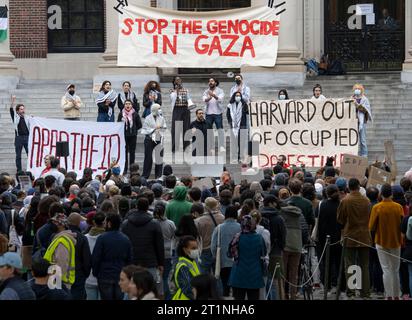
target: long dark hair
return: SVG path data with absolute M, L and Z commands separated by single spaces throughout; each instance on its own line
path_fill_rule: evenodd
M 156 89 L 160 94 L 161 90 L 160 85 L 158 82 L 151 80 L 153 81 L 150 81 L 145 85 L 144 90 L 144 94 L 148 94 L 152 88 L 152 83 L 155 83 L 156 85 Z
M 110 83 L 108 84 L 112 85 L 110 81 L 107 80 L 103 82 L 99 91 L 102 92 L 100 91 L 104 91 L 104 88 L 107 83 Z
M 194 242 L 198 241 L 194 237 L 189 235 L 190 236 L 185 236 L 179 239 L 179 242 L 177 248 L 177 253 L 179 257 L 184 257 L 189 258 L 186 254 L 183 249 L 187 247 L 189 243 L 190 242 L 194 241 Z
M 217 285 L 217 281 L 215 277 L 210 274 L 203 274 L 192 278 L 191 283 L 192 288 L 195 288 L 197 293 L 196 296 L 196 300 L 220 300 L 220 298 L 218 294 Z
M 285 96 L 285 100 L 289 100 L 289 96 L 287 90 L 285 89 L 281 89 L 280 91 L 279 89 L 278 97 L 279 99 L 279 96 L 283 93 Z
M 156 286 L 155 281 L 151 273 L 146 269 L 141 269 L 134 272 L 132 279 L 137 289 L 141 289 L 142 291 L 138 297 L 139 301 L 140 300 L 147 294 L 151 292 L 153 292 L 156 298 L 158 294 Z
M 191 236 L 195 238 L 199 237 L 198 231 L 194 222 L 193 216 L 189 215 L 184 215 L 181 219 L 178 226 L 177 230 L 175 231 L 175 235 L 179 237 L 186 236 Z
M 228 102 L 231 104 L 235 103 L 235 98 L 237 93 L 238 93 L 240 92 L 235 92 L 231 97 L 230 101 Z M 243 96 L 241 94 L 241 101 L 242 105 L 244 105 L 247 103 L 243 100 Z

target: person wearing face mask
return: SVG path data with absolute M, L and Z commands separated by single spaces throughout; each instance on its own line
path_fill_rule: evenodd
M 128 100 L 132 102 L 132 106 L 136 113 L 139 113 L 140 107 L 140 105 L 135 93 L 131 90 L 131 84 L 129 81 L 125 81 L 122 85 L 123 91 L 119 93 L 117 100 L 118 104 L 118 107 L 120 111 L 119 117 L 122 112 L 125 106 L 126 101 Z
M 80 110 L 82 106 L 82 102 L 79 96 L 75 94 L 75 85 L 73 84 L 69 84 L 66 89 L 66 94 L 62 97 L 61 102 L 61 106 L 64 112 L 64 119 L 66 120 L 70 120 L 79 121 L 80 119 Z
M 359 156 L 366 157 L 368 156 L 368 151 L 366 137 L 366 125 L 369 120 L 372 121 L 372 115 L 370 103 L 367 97 L 365 96 L 364 91 L 365 91 L 363 85 L 359 84 L 355 84 L 353 88 L 353 94 L 352 98 L 354 102 L 356 107 L 358 120 L 359 130 Z
M 191 236 L 185 236 L 179 239 L 179 243 L 177 249 L 178 261 L 174 269 L 173 278 L 172 280 L 177 290 L 173 296 L 172 300 L 194 300 L 194 296 L 191 284 L 191 280 L 195 277 L 201 274 L 199 268 L 197 264 L 197 260 L 199 259 L 200 253 L 198 249 L 198 244 L 195 238 Z
M 208 155 L 207 148 L 207 124 L 205 120 L 204 115 L 205 114 L 203 109 L 198 109 L 196 112 L 196 120 L 194 121 L 190 124 L 190 128 L 192 131 L 193 136 L 192 139 L 192 155 L 193 157 L 200 156 L 206 156 Z M 203 148 L 200 143 L 196 143 L 196 137 L 200 132 L 203 136 Z
M 118 122 L 124 122 L 125 126 L 124 128 L 126 147 L 126 159 L 125 166 L 123 174 L 126 174 L 128 170 L 129 164 L 133 164 L 135 161 L 135 157 L 137 138 L 138 130 L 142 129 L 142 123 L 138 112 L 133 107 L 133 102 L 127 98 L 124 102 L 124 107 L 118 117 Z
M 231 98 L 233 96 L 235 92 L 240 92 L 242 96 L 243 101 L 247 104 L 251 103 L 250 102 L 251 94 L 250 88 L 246 86 L 247 85 L 243 82 L 243 78 L 242 75 L 238 74 L 235 77 L 235 85 L 231 88 L 230 93 Z
M 10 113 L 11 119 L 12 119 L 15 131 L 15 146 L 16 158 L 15 162 L 16 164 L 17 172 L 22 171 L 21 155 L 23 147 L 28 155 L 28 142 L 30 129 L 29 118 L 25 114 L 25 107 L 23 104 L 19 104 L 14 108 L 16 97 L 12 96 L 11 100 Z
M 249 111 L 247 103 L 243 100 L 240 92 L 235 92 L 232 96 L 229 104 L 227 110 L 227 116 L 228 122 L 232 130 L 231 129 L 232 136 L 235 140 L 231 139 L 231 141 L 237 141 L 237 147 L 234 147 L 232 142 L 231 145 L 232 152 L 231 157 L 235 163 L 241 160 L 241 149 L 242 151 L 242 159 L 245 159 L 247 155 L 248 147 L 249 134 L 248 129 L 249 129 L 247 116 L 248 118 Z
M 281 89 L 278 94 L 278 100 L 282 101 L 285 100 L 289 100 L 289 96 L 287 90 L 285 89 Z
M 151 114 L 145 118 L 142 129 L 141 130 L 141 134 L 145 135 L 144 146 L 145 144 L 145 153 L 144 158 L 143 171 L 142 176 L 147 179 L 149 178 L 152 169 L 153 161 L 153 151 L 155 151 L 155 177 L 156 179 L 162 176 L 163 162 L 163 147 L 157 147 L 163 144 L 164 132 L 166 128 L 166 123 L 164 118 L 160 114 L 160 105 L 154 104 L 151 108 Z
M 189 130 L 190 124 L 190 115 L 189 106 L 193 105 L 189 93 L 187 89 L 183 87 L 182 83 L 182 79 L 179 77 L 174 77 L 173 82 L 173 89 L 170 90 L 171 105 L 173 109 L 171 135 L 172 133 L 172 151 L 174 154 L 176 150 L 179 150 L 179 146 L 183 138 L 183 151 L 189 146 L 190 142 L 188 141 L 184 141 L 184 137 L 185 133 Z M 178 125 L 179 132 L 176 133 L 176 125 Z
M 104 81 L 99 91 L 99 93 L 96 99 L 96 103 L 98 107 L 98 113 L 97 122 L 114 122 L 114 109 L 118 96 L 116 92 L 111 88 L 111 81 Z
M 144 89 L 143 100 L 144 112 L 143 110 L 142 118 L 146 118 L 151 112 L 151 107 L 153 104 L 157 104 L 162 105 L 162 98 L 160 84 L 155 81 L 151 81 L 146 84 L 146 85 Z
M 224 94 L 223 90 L 219 88 L 219 81 L 214 78 L 209 78 L 209 88 L 204 91 L 203 96 L 203 100 L 206 105 L 205 109 L 206 113 L 206 119 L 207 129 L 209 130 L 209 134 L 211 134 L 209 141 L 215 141 L 212 139 L 213 131 L 213 125 L 215 124 L 218 131 L 219 145 L 220 152 L 224 152 L 225 150 L 224 144 L 223 119 L 224 106 L 223 105 Z

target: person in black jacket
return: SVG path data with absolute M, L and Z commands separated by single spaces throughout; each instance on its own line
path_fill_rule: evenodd
M 124 108 L 119 114 L 118 118 L 118 122 L 124 122 L 125 125 L 124 130 L 125 134 L 126 150 L 126 159 L 125 166 L 123 174 L 125 175 L 127 173 L 129 165 L 129 160 L 131 165 L 135 160 L 135 155 L 138 131 L 142 128 L 142 123 L 139 115 L 137 111 L 133 108 L 133 104 L 131 100 L 127 99 L 124 103 Z
M 192 155 L 193 157 L 200 156 L 206 156 L 208 155 L 207 148 L 207 124 L 205 120 L 205 114 L 203 109 L 198 109 L 196 112 L 196 120 L 192 122 L 191 121 L 190 128 L 191 129 L 193 134 L 192 141 L 192 148 L 194 148 L 194 150 L 192 150 Z M 203 135 L 203 148 L 201 144 L 202 143 L 196 143 L 196 135 L 200 134 L 195 132 L 201 132 L 199 133 Z
M 98 113 L 97 122 L 114 122 L 114 109 L 118 96 L 116 92 L 112 90 L 110 81 L 104 81 L 99 91 L 99 93 L 96 99 L 96 103 L 98 107 Z
M 281 298 L 280 290 L 282 287 L 281 279 L 282 253 L 285 247 L 286 235 L 286 229 L 284 219 L 279 215 L 280 204 L 280 200 L 273 195 L 270 194 L 265 197 L 263 202 L 264 206 L 259 209 L 263 219 L 267 219 L 269 223 L 270 240 L 271 244 L 269 255 L 269 279 L 272 279 L 277 263 L 279 267 L 276 271 L 274 279 L 276 279 L 269 290 L 270 292 L 271 300 L 275 300 Z
M 151 107 L 153 104 L 157 104 L 162 105 L 162 101 L 161 90 L 159 83 L 155 81 L 151 81 L 146 84 L 146 85 L 144 89 L 143 100 L 144 111 L 143 112 L 142 117 L 145 118 L 151 113 Z
M 137 210 L 135 209 L 130 211 L 127 220 L 125 220 L 122 226 L 122 232 L 129 237 L 133 248 L 133 264 L 147 268 L 152 274 L 155 280 L 159 295 L 163 295 L 163 286 L 161 281 L 164 265 L 164 243 L 163 234 L 159 222 L 154 219 L 152 215 L 148 213 L 149 205 L 149 201 L 145 198 L 141 197 L 137 202 Z
M 113 212 L 106 215 L 105 226 L 106 232 L 100 235 L 97 239 L 92 255 L 92 265 L 93 275 L 97 278 L 100 295 L 102 300 L 121 300 L 124 298 L 119 285 L 120 275 L 122 268 L 132 263 L 132 247 L 129 238 L 119 231 L 121 223 L 121 216 Z
M 126 100 L 130 100 L 132 103 L 133 108 L 138 114 L 140 110 L 140 105 L 135 93 L 131 90 L 131 84 L 129 81 L 125 81 L 122 85 L 123 91 L 119 93 L 117 101 L 119 110 L 120 110 L 120 114 L 121 114 L 125 106 Z
M 81 233 L 80 229 L 80 225 L 81 221 L 87 220 L 77 213 L 71 213 L 68 218 L 69 228 L 72 232 L 76 233 L 75 258 L 75 281 L 71 288 L 71 293 L 73 300 L 86 300 L 85 282 L 90 274 L 91 270 L 91 255 L 88 241 L 86 237 Z

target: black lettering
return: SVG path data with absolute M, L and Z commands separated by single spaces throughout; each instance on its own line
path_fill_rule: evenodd
M 334 106 L 333 102 L 329 101 L 328 101 L 323 105 L 322 112 L 322 116 L 325 121 L 328 121 L 333 117 L 334 113 Z M 325 114 L 326 106 L 332 106 L 332 111 L 329 117 L 326 117 Z
M 343 102 L 336 102 L 335 110 L 336 114 L 336 118 L 339 119 L 343 119 L 345 114 L 345 102 L 341 101 Z M 339 108 L 341 112 L 339 115 Z
M 273 125 L 273 120 L 274 118 L 279 125 L 280 123 L 277 117 L 276 118 L 276 113 L 277 109 L 280 109 L 280 105 L 277 104 L 273 102 L 271 102 L 270 105 L 270 111 L 271 115 L 270 120 L 270 125 Z
M 349 146 L 354 146 L 358 145 L 359 141 L 359 134 L 358 130 L 352 128 L 350 129 L 349 130 Z
M 264 100 L 261 104 L 260 108 L 261 118 L 261 125 L 269 125 L 269 107 L 267 102 L 265 101 Z M 266 121 L 265 122 L 264 117 L 266 117 Z M 266 111 L 263 110 L 265 109 Z
M 316 140 L 317 139 L 315 143 L 314 138 L 314 134 L 315 132 L 311 131 L 311 141 L 312 145 L 317 146 L 319 145 L 319 131 L 316 131 Z
M 287 144 L 288 142 L 288 138 L 286 132 L 283 131 L 279 131 L 276 136 L 276 143 L 281 146 L 283 146 Z M 279 136 L 282 135 L 283 135 L 285 140 L 284 142 L 280 142 L 279 140 Z
M 349 136 L 344 134 L 347 133 L 348 129 L 344 128 L 340 128 L 339 131 L 339 146 L 348 146 L 347 141 L 349 140 L 347 140 Z M 345 139 L 346 141 L 347 142 L 343 142 L 342 139 Z
M 303 117 L 302 112 L 304 108 L 304 107 L 303 103 L 301 101 L 297 101 L 297 103 L 296 103 L 298 108 L 297 112 L 298 116 L 297 119 L 297 123 L 300 123 L 300 119 L 302 119 L 302 122 L 305 122 L 306 120 L 304 116 Z
M 300 131 L 298 130 L 294 130 L 291 132 L 290 139 L 291 144 L 295 145 L 299 145 L 299 144 L 294 142 L 293 139 L 293 137 L 294 133 L 298 133 Z
M 309 101 L 307 101 L 307 107 L 308 121 L 307 120 L 308 124 L 311 120 L 312 121 L 316 114 L 316 106 L 313 102 Z M 311 114 L 311 106 L 313 111 Z
M 303 134 L 306 132 L 310 132 L 307 130 L 303 130 L 300 135 L 300 140 L 302 145 L 308 145 L 308 143 L 305 143 L 303 140 Z
M 257 103 L 250 103 L 249 107 L 249 115 L 250 119 L 251 127 L 259 126 L 259 113 Z M 255 110 L 255 112 L 253 111 L 251 110 Z
M 332 133 L 331 132 L 326 130 L 322 130 L 321 137 L 322 137 L 321 146 L 323 147 L 325 144 L 325 140 L 329 139 L 332 135 Z

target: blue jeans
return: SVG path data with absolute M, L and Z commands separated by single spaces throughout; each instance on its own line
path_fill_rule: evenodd
M 99 291 L 98 286 L 95 286 L 86 284 L 85 287 L 87 296 L 87 300 L 100 300 L 100 295 Z
M 25 150 L 27 155 L 28 153 L 28 142 L 29 136 L 16 136 L 15 139 L 15 146 L 16 160 L 15 160 L 17 171 L 22 171 L 21 154 L 24 147 Z
M 167 258 L 169 259 L 165 259 L 163 277 L 162 276 L 163 280 L 164 298 L 166 300 L 171 300 L 171 294 L 169 286 L 168 281 L 169 274 L 172 268 L 172 265 L 171 258 Z
M 366 126 L 364 123 L 362 127 L 361 125 L 359 128 L 359 156 L 366 157 L 368 156 L 368 151 L 366 137 Z
M 97 120 L 97 122 L 114 122 L 114 110 L 112 114 L 110 118 L 107 113 L 98 113 Z
M 214 259 L 212 254 L 211 249 L 206 249 L 202 251 L 200 258 L 201 262 L 200 263 L 200 267 L 202 274 L 208 274 L 214 271 L 213 269 L 214 265 Z
M 223 118 L 222 114 L 218 115 L 214 114 L 206 115 L 206 122 L 208 131 L 213 129 L 213 124 L 217 125 L 216 126 L 216 129 L 218 129 L 218 139 L 219 147 L 224 146 L 225 146 L 223 126 Z M 211 135 L 209 138 L 209 131 L 207 140 L 209 144 L 214 145 L 214 139 Z M 210 134 L 213 132 L 211 130 Z

